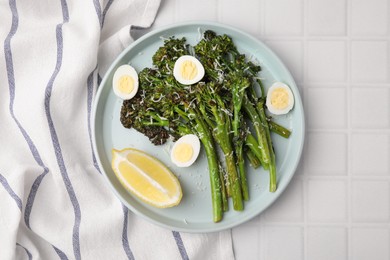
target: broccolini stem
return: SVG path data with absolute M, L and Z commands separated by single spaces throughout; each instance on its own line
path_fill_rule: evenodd
M 240 134 L 240 125 L 243 129 L 243 117 L 241 111 L 244 93 L 244 92 L 250 85 L 249 80 L 243 81 L 239 83 L 234 83 L 231 90 L 232 94 L 233 102 L 233 118 L 232 125 L 234 137 L 235 151 L 237 159 L 238 172 L 240 179 L 242 194 L 244 200 L 249 200 L 249 194 L 246 175 L 245 163 L 243 151 L 243 145 L 245 137 L 245 134 Z
M 273 121 L 269 120 L 268 119 L 268 124 L 271 131 L 274 132 L 279 135 L 285 138 L 289 138 L 291 131 L 288 129 L 280 125 Z
M 246 145 L 257 159 L 259 160 L 261 166 L 262 160 L 262 153 L 258 143 L 256 139 L 252 134 L 248 134 L 245 143 Z
M 199 104 L 199 110 L 202 115 L 205 122 L 209 127 L 210 129 L 214 129 L 216 127 L 214 121 L 213 123 L 211 119 L 210 121 L 209 115 L 207 114 L 205 106 L 203 104 Z M 199 99 L 200 101 L 200 98 Z
M 260 149 L 261 153 L 261 158 L 259 158 L 264 169 L 268 169 L 270 161 L 269 154 L 269 149 L 265 132 L 264 127 L 256 110 L 252 103 L 251 103 L 246 95 L 245 94 L 243 105 L 244 109 L 252 122 L 256 132 L 258 140 L 258 148 Z
M 231 151 L 231 152 L 227 154 L 225 152 L 225 156 L 227 171 L 229 179 L 229 184 L 231 188 L 231 195 L 233 202 L 233 208 L 237 211 L 241 211 L 244 209 L 243 205 L 241 187 L 240 181 L 238 177 L 233 151 Z
M 257 79 L 256 81 L 259 85 L 261 92 L 261 97 L 264 98 L 266 97 L 266 95 L 263 83 L 262 82 L 260 79 Z
M 146 115 L 148 116 L 145 116 L 150 118 L 150 120 L 149 121 L 145 120 L 142 121 L 142 125 L 143 124 L 147 126 L 161 126 L 165 127 L 169 126 L 169 120 L 165 118 L 159 116 L 157 113 L 149 111 Z
M 212 112 L 216 120 L 217 124 L 216 131 L 214 131 L 216 141 L 220 146 L 225 156 L 227 173 L 228 175 L 228 192 L 229 190 L 233 201 L 233 208 L 238 211 L 243 211 L 243 205 L 241 187 L 236 167 L 233 149 L 231 143 L 228 132 L 226 126 L 231 122 L 226 122 L 227 118 L 222 114 L 218 112 L 216 107 L 214 105 L 212 108 Z
M 228 205 L 228 196 L 224 180 L 224 170 L 222 165 L 220 163 L 219 165 L 219 169 L 221 184 L 222 202 L 223 211 L 225 212 L 228 211 L 229 206 Z
M 251 166 L 255 169 L 256 169 L 261 166 L 260 160 L 257 157 L 252 151 L 253 150 L 247 149 L 246 148 L 245 153 L 247 156 Z
M 174 110 L 175 112 L 179 114 L 179 116 L 186 120 L 187 121 L 189 121 L 188 114 L 178 107 L 176 106 L 175 105 Z
M 237 137 L 239 136 L 240 117 L 240 110 L 234 109 L 233 112 L 233 118 L 232 125 L 234 136 Z
M 219 165 L 213 141 L 211 135 L 208 130 L 201 118 L 202 117 L 195 117 L 195 129 L 198 134 L 198 136 L 204 146 L 207 157 L 209 169 L 210 181 L 211 192 L 213 212 L 213 221 L 217 222 L 221 221 L 223 213 L 222 195 L 221 182 L 220 176 Z
M 177 128 L 178 132 L 182 135 L 190 134 L 194 133 L 187 127 L 183 126 L 178 126 Z
M 240 180 L 242 192 L 243 199 L 246 201 L 250 200 L 249 199 L 249 192 L 247 182 L 245 167 L 245 163 L 243 151 L 243 145 L 241 141 L 236 148 L 237 157 L 237 161 L 239 173 Z
M 157 126 L 168 127 L 169 125 L 169 121 L 142 121 L 142 125 L 149 126 Z
M 207 157 L 209 169 L 210 180 L 211 192 L 213 212 L 213 221 L 218 222 L 222 219 L 223 209 L 223 205 L 221 185 L 220 174 L 218 166 L 218 162 L 214 147 L 213 146 L 208 139 L 203 137 L 201 141 L 204 146 Z
M 268 124 L 264 109 L 264 101 L 265 100 L 261 99 L 260 100 L 257 104 L 257 109 L 259 113 L 260 119 L 264 127 L 265 137 L 266 135 L 267 142 L 269 149 L 269 153 L 270 161 L 269 165 L 270 179 L 270 184 L 269 188 L 270 192 L 275 192 L 277 187 L 277 177 L 276 168 L 275 155 L 270 134 L 270 130 Z

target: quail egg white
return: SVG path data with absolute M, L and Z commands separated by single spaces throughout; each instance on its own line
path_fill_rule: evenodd
M 196 135 L 190 134 L 183 136 L 176 141 L 172 148 L 171 153 L 171 160 L 176 166 L 181 167 L 187 167 L 193 164 L 196 160 L 199 154 L 200 150 L 200 143 L 199 139 Z
M 198 59 L 192 56 L 188 55 L 183 55 L 176 60 L 174 67 L 173 74 L 176 80 L 180 83 L 184 85 L 190 85 L 196 83 L 202 79 L 204 77 L 205 71 L 203 66 Z
M 294 97 L 292 92 L 288 85 L 285 84 L 281 82 L 275 82 L 269 89 L 267 93 L 266 104 L 267 107 L 270 112 L 271 113 L 275 115 L 282 115 L 287 113 L 293 108 L 294 104 Z
M 126 64 L 127 65 L 122 65 L 118 67 L 114 74 L 113 79 L 113 90 L 116 95 L 122 99 L 127 100 L 133 98 L 136 94 L 138 90 L 138 86 L 139 84 L 138 79 L 138 75 L 135 69 L 131 66 Z

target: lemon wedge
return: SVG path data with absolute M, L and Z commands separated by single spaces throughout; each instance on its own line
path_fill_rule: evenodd
M 165 165 L 155 158 L 139 150 L 131 148 L 125 148 L 127 149 L 120 150 L 112 149 L 112 168 L 122 185 L 129 191 L 143 201 L 158 208 L 165 208 L 175 206 L 180 203 L 182 196 L 182 192 L 180 184 L 176 177 Z

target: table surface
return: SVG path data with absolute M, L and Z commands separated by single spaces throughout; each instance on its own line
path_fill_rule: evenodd
M 163 0 L 161 7 L 153 28 L 181 21 L 196 20 L 216 21 L 231 25 L 251 34 L 264 42 L 277 53 L 293 74 L 302 96 L 306 114 L 307 130 L 303 157 L 291 184 L 277 201 L 263 213 L 251 221 L 232 229 L 235 254 L 237 259 L 286 259 L 290 260 L 353 259 L 390 259 L 390 173 L 389 169 L 390 147 L 390 112 L 389 47 L 390 1 L 386 0 L 216 0 Z

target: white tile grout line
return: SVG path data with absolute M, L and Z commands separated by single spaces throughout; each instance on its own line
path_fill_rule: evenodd
M 262 0 L 260 4 L 262 14 L 260 19 L 261 23 L 259 27 L 260 29 L 260 38 L 265 41 L 266 37 L 266 18 L 265 18 L 267 6 L 266 3 L 267 0 Z
M 358 36 L 349 35 L 351 36 L 330 35 L 323 35 L 325 36 L 317 35 L 304 35 L 305 40 L 314 41 L 345 41 L 349 40 L 358 41 L 381 41 L 388 40 L 389 36 L 385 35 L 379 36 L 372 36 L 368 35 L 366 36 L 362 36 L 356 35 Z M 265 35 L 262 39 L 271 40 L 302 40 L 302 36 L 293 35 L 289 36 L 275 35 Z
M 351 231 L 352 209 L 352 200 L 353 202 L 352 193 L 352 184 L 351 180 L 352 176 L 351 159 L 352 153 L 351 142 L 351 83 L 350 85 L 351 79 L 351 25 L 352 27 L 351 18 L 351 13 L 352 5 L 351 0 L 346 0 L 346 35 L 348 39 L 347 42 L 347 58 L 346 62 L 347 66 L 347 71 L 346 69 L 347 77 L 346 79 L 347 83 L 347 89 L 346 87 L 347 95 L 347 134 L 348 132 L 347 139 L 347 194 L 347 218 L 346 229 L 347 227 L 346 246 L 347 244 L 346 253 L 347 259 L 352 259 L 351 248 L 352 250 L 351 237 Z
M 308 77 L 307 73 L 308 65 L 308 44 L 307 40 L 308 32 L 308 7 L 309 0 L 302 0 L 301 4 L 303 9 L 302 12 L 303 19 L 302 20 L 302 33 L 303 63 L 302 74 L 301 76 L 303 81 L 302 88 L 303 100 L 302 100 L 304 109 L 307 106 L 307 98 L 304 97 L 308 95 L 306 93 Z M 308 260 L 308 213 L 308 175 L 304 160 L 305 159 L 303 155 L 302 165 L 303 175 L 302 187 L 302 191 L 303 223 L 303 228 L 302 232 L 303 236 L 302 246 L 303 254 L 303 260 Z M 305 125 L 306 123 L 305 131 L 306 141 L 308 132 L 307 129 L 308 122 L 306 116 Z M 307 149 L 307 141 L 305 144 L 303 152 Z
M 387 26 L 386 34 L 390 39 L 390 1 L 388 0 L 387 3 L 387 21 L 388 19 Z M 390 75 L 389 76 L 390 78 Z
M 178 14 L 180 10 L 179 6 L 180 0 L 172 0 L 175 1 L 174 9 L 175 7 L 174 14 L 174 22 L 178 22 L 179 20 L 179 16 Z
M 351 38 L 352 14 L 351 16 L 352 5 L 351 0 L 346 0 L 347 5 L 346 12 L 346 33 L 348 38 L 347 45 L 347 81 L 347 99 L 347 128 L 348 132 L 347 141 L 347 164 L 348 188 L 347 192 L 348 198 L 347 203 L 348 221 L 346 226 L 347 228 L 347 259 L 352 259 L 352 244 L 351 235 L 352 231 L 351 227 L 352 219 L 352 180 L 352 169 L 351 165 L 352 159 L 352 155 L 351 124 L 351 83 L 351 62 L 352 58 L 351 47 Z
M 216 0 L 216 19 L 218 22 L 222 22 L 222 16 L 221 11 L 222 13 L 221 8 L 222 10 L 221 5 L 221 0 Z
M 352 129 L 344 128 L 319 128 L 313 127 L 307 129 L 307 133 L 328 133 L 326 134 L 333 133 L 338 133 L 338 134 L 342 133 L 349 134 L 349 133 L 354 134 L 361 134 L 365 133 L 370 134 L 390 134 L 390 129 L 386 127 L 367 128 L 361 127 L 363 128 L 356 128 Z
M 306 224 L 303 222 L 292 222 L 272 221 L 268 221 L 265 225 L 264 223 L 263 227 L 272 227 L 276 226 L 281 227 L 299 227 L 303 229 L 309 227 L 328 227 L 343 228 L 343 227 L 347 229 L 351 227 L 363 227 L 380 228 L 387 227 L 385 228 L 390 228 L 390 224 L 388 221 L 384 220 L 375 222 L 363 221 L 356 221 L 356 223 L 349 223 L 349 221 L 339 222 L 341 221 L 327 222 L 322 221 L 318 220 L 320 221 L 310 221 L 312 222 Z
M 390 68 L 390 0 L 388 0 L 387 3 L 387 21 L 388 19 L 387 26 L 386 30 L 387 29 L 386 33 L 387 39 L 387 52 L 388 50 L 387 57 L 387 64 Z M 390 72 L 388 69 L 387 74 L 387 83 L 389 83 L 390 85 Z M 388 233 L 390 233 L 390 223 L 388 220 Z M 390 188 L 390 180 L 388 180 L 388 188 L 390 191 L 389 186 Z M 390 213 L 389 211 L 389 215 L 390 217 Z M 390 195 L 390 194 L 388 195 L 389 197 Z M 389 210 L 390 212 L 390 207 Z M 390 150 L 390 146 L 389 149 Z M 388 152 L 390 153 L 390 151 Z M 390 198 L 389 199 L 390 201 Z
M 384 35 L 384 39 L 383 40 L 387 42 L 387 62 L 388 68 L 389 70 L 390 66 L 390 0 L 387 0 L 387 22 L 388 20 L 386 27 L 386 31 Z M 388 70 L 387 73 L 386 83 L 390 84 L 390 71 Z

